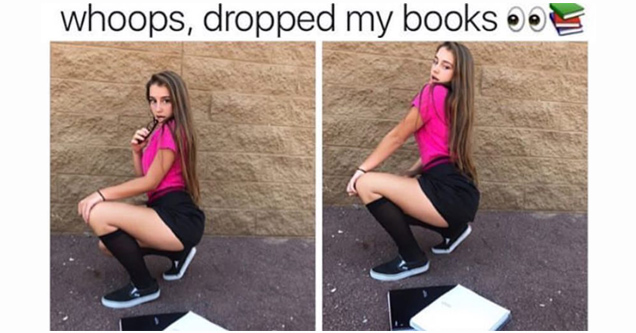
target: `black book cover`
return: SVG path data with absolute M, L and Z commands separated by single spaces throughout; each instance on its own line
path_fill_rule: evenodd
M 405 330 L 414 330 L 409 324 L 410 319 L 422 310 L 444 294 L 452 289 L 457 285 L 450 285 L 446 286 L 425 287 L 395 290 L 388 291 L 388 301 L 391 331 Z
M 169 313 L 128 317 L 122 318 L 120 321 L 120 331 L 159 331 L 163 330 L 188 313 L 186 312 L 177 312 L 173 313 Z

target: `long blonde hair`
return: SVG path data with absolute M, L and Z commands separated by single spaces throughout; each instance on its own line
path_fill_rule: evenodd
M 181 157 L 181 166 L 184 180 L 186 185 L 186 189 L 195 203 L 199 203 L 200 195 L 199 183 L 197 175 L 197 157 L 196 148 L 197 144 L 196 133 L 193 124 L 188 91 L 185 83 L 181 77 L 176 73 L 171 71 L 165 71 L 154 74 L 146 84 L 146 95 L 148 102 L 150 99 L 150 86 L 156 85 L 168 88 L 172 104 L 173 116 L 175 123 L 174 129 L 169 126 L 165 126 L 170 130 Z
M 468 176 L 476 183 L 478 183 L 478 178 L 476 169 L 472 158 L 473 140 L 473 130 L 475 109 L 474 106 L 474 64 L 473 58 L 468 48 L 462 44 L 455 42 L 444 42 L 438 46 L 437 51 L 443 47 L 450 51 L 453 55 L 455 59 L 455 69 L 450 83 L 448 84 L 449 90 L 445 103 L 446 108 L 445 112 L 449 123 L 449 147 L 451 154 L 451 158 L 456 164 L 460 171 Z

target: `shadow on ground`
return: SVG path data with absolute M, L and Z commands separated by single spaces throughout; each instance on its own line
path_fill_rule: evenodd
M 102 256 L 96 246 L 97 238 L 80 235 L 51 235 L 51 330 L 118 330 L 120 317 L 172 312 L 192 311 L 229 330 L 315 330 L 315 244 L 313 239 L 297 239 L 250 237 L 205 237 L 197 247 L 197 254 L 183 279 L 169 282 L 161 280 L 161 273 L 170 266 L 166 258 L 151 256 L 146 258 L 150 271 L 158 280 L 161 290 L 161 296 L 158 300 L 127 309 L 113 310 L 102 306 L 100 300 L 104 294 L 127 283 L 127 275 L 115 259 Z
M 397 249 L 382 228 L 365 209 L 353 207 L 328 207 L 323 210 L 323 330 L 390 330 L 387 308 L 387 292 L 392 289 L 398 289 L 451 284 L 461 284 L 511 310 L 512 319 L 503 330 L 587 330 L 587 214 L 510 212 L 480 212 L 475 221 L 472 234 L 451 255 L 433 255 L 429 248 L 442 240 L 436 233 L 415 227 L 416 238 L 431 260 L 429 271 L 421 275 L 394 282 L 381 282 L 369 278 L 369 268 L 391 259 L 397 254 Z

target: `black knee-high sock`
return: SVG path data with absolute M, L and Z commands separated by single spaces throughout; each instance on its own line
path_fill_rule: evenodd
M 119 261 L 129 274 L 132 282 L 138 288 L 142 289 L 148 287 L 152 284 L 153 280 L 146 266 L 141 249 L 134 238 L 122 230 L 119 229 L 111 233 L 99 237 L 102 242 L 113 255 Z
M 448 238 L 449 236 L 450 229 L 448 228 L 443 228 L 434 226 L 415 218 L 409 215 L 405 215 L 409 225 L 413 226 L 426 228 L 439 234 L 444 238 Z
M 426 258 L 425 254 L 421 250 L 414 237 L 406 217 L 402 209 L 386 198 L 383 197 L 366 205 L 367 208 L 370 212 L 389 234 L 397 245 L 400 254 L 405 261 L 414 261 Z
M 180 251 L 169 251 L 161 250 L 150 248 L 141 248 L 141 249 L 143 256 L 150 255 L 155 255 L 165 257 L 171 260 L 179 260 L 183 254 L 183 251 L 187 250 L 184 247 L 184 250 Z

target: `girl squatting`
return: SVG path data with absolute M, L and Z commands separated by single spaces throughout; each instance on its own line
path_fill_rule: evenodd
M 372 268 L 370 274 L 372 278 L 385 281 L 397 280 L 426 272 L 429 268 L 429 261 L 426 255 L 420 248 L 409 226 L 422 226 L 437 232 L 443 237 L 443 241 L 431 249 L 434 254 L 449 254 L 471 233 L 471 227 L 467 224 L 474 219 L 479 203 L 480 193 L 476 186 L 477 174 L 472 157 L 472 133 L 474 118 L 474 67 L 472 55 L 464 45 L 454 42 L 446 42 L 438 46 L 431 68 L 429 80 L 412 101 L 412 106 L 405 118 L 386 135 L 375 149 L 357 169 L 347 185 L 348 195 L 358 195 L 369 211 L 393 239 L 398 248 L 398 255 L 392 260 Z M 370 172 L 404 144 L 410 135 L 414 135 L 419 149 L 420 157 L 404 176 L 382 173 Z
M 113 308 L 126 308 L 157 299 L 160 295 L 159 285 L 149 272 L 144 261 L 144 255 L 152 254 L 168 257 L 172 263 L 171 268 L 163 273 L 163 279 L 168 281 L 181 279 L 197 251 L 195 247 L 201 239 L 204 231 L 205 216 L 197 205 L 199 198 L 199 184 L 196 172 L 196 139 L 190 107 L 189 95 L 185 84 L 179 75 L 170 70 L 152 75 L 146 86 L 146 96 L 153 118 L 149 126 L 136 131 L 130 143 L 136 178 L 120 184 L 100 189 L 80 201 L 78 205 L 78 213 L 100 239 L 99 248 L 107 254 L 114 256 L 129 274 L 130 282 L 125 286 L 102 297 L 102 305 Z M 137 206 L 115 201 L 143 194 L 147 194 L 148 200 L 146 206 Z

